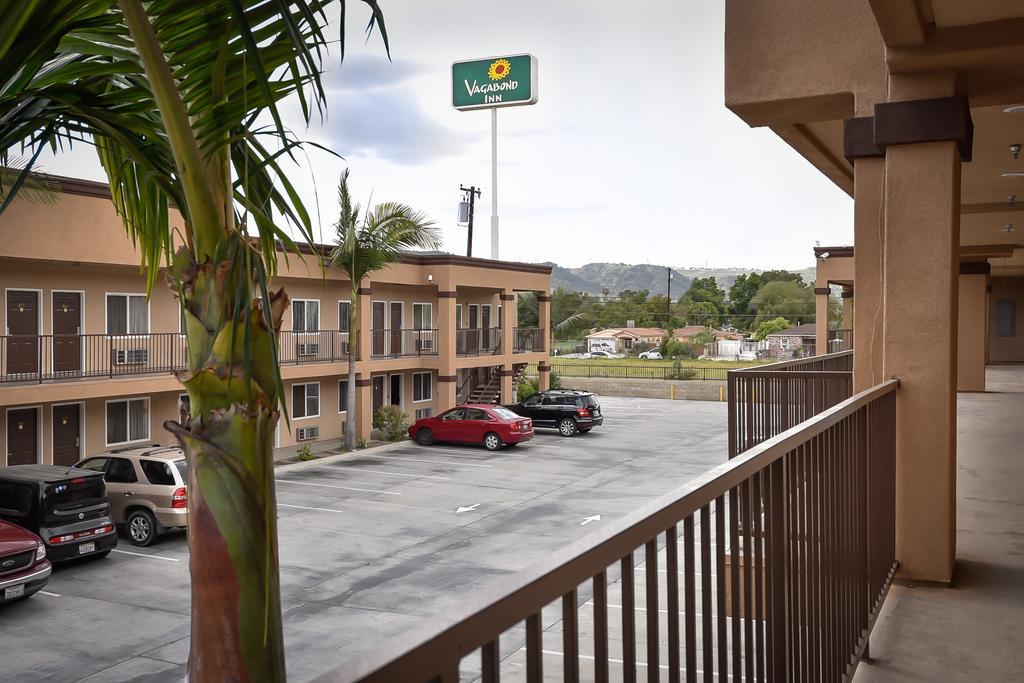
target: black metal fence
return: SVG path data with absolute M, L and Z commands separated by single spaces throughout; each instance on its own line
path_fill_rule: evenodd
M 670 365 L 651 363 L 562 363 L 554 362 L 550 364 L 554 373 L 562 377 L 598 378 L 639 379 L 716 381 L 726 381 L 729 368 L 721 367 L 694 366 L 685 364 Z

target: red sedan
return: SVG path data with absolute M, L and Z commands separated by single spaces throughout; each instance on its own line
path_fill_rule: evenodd
M 422 445 L 429 446 L 436 442 L 477 443 L 490 450 L 496 450 L 507 444 L 513 446 L 519 443 L 532 439 L 534 432 L 532 422 L 529 418 L 524 418 L 501 406 L 473 404 L 455 407 L 437 416 L 424 418 L 416 421 L 409 429 L 409 436 Z
M 51 565 L 46 556 L 46 547 L 38 536 L 27 530 L 0 520 L 0 604 L 27 597 L 39 590 L 48 582 L 51 572 Z

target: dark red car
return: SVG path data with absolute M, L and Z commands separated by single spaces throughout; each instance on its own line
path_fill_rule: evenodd
M 534 433 L 532 421 L 516 414 L 506 408 L 500 406 L 477 404 L 468 404 L 455 407 L 437 416 L 424 418 L 416 421 L 409 429 L 409 436 L 422 445 L 429 446 L 436 442 L 474 443 L 481 444 L 489 450 L 496 450 L 505 445 L 513 446 L 533 438 Z
M 27 597 L 39 590 L 47 583 L 51 573 L 51 565 L 46 556 L 46 547 L 38 536 L 27 530 L 4 521 L 0 521 L 0 604 Z

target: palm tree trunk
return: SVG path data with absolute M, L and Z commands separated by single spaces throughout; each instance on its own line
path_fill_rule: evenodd
M 164 426 L 179 439 L 189 463 L 188 505 L 192 610 L 189 680 L 195 682 L 234 680 L 285 681 L 272 446 L 278 418 L 278 382 L 273 362 L 276 335 L 289 300 L 282 290 L 272 294 L 267 304 L 272 324 L 268 326 L 247 282 L 217 275 L 231 269 L 228 261 L 198 266 L 183 248 L 176 259 L 173 276 L 183 294 L 187 329 L 188 369 L 178 375 L 191 397 L 191 419 L 187 426 L 169 420 Z M 241 362 L 247 345 L 253 361 L 248 373 Z M 218 253 L 238 251 L 229 246 Z
M 355 449 L 356 413 L 356 377 L 355 360 L 358 356 L 359 323 L 358 314 L 358 288 L 357 283 L 353 282 L 351 287 L 349 317 L 349 354 L 348 381 L 346 389 L 346 447 L 350 450 Z

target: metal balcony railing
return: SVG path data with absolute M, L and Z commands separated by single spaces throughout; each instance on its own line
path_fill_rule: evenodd
M 173 372 L 184 369 L 186 360 L 185 336 L 175 333 L 123 335 L 90 334 L 74 335 L 14 335 L 0 336 L 0 382 L 18 382 L 128 376 L 132 375 Z
M 187 356 L 185 337 L 176 332 L 125 335 L 87 334 L 77 335 L 0 335 L 0 383 L 37 382 L 62 380 L 117 377 L 175 372 L 185 369 Z M 315 332 L 280 332 L 279 360 L 281 364 L 344 362 L 348 360 L 348 333 L 324 330 Z
M 853 329 L 831 329 L 829 332 L 829 346 L 827 350 L 828 353 L 834 353 L 853 350 Z
M 376 329 L 371 331 L 371 358 L 395 358 L 426 355 L 430 356 L 438 355 L 438 331 L 434 329 L 418 329 L 384 330 Z
M 281 364 L 321 363 L 326 362 L 348 362 L 349 344 L 349 333 L 332 330 L 321 330 L 308 332 L 284 331 L 280 333 L 279 360 Z
M 518 353 L 543 351 L 544 346 L 542 332 L 542 328 L 514 328 L 514 345 L 513 352 Z
M 667 669 L 666 680 L 850 680 L 866 649 L 869 635 L 898 565 L 895 556 L 895 395 L 899 381 L 891 380 L 842 402 L 604 527 L 601 532 L 551 554 L 529 570 L 498 581 L 482 593 L 462 598 L 456 611 L 321 676 L 318 682 L 453 682 L 461 680 L 500 681 L 502 671 L 514 667 L 527 681 L 562 680 L 616 680 L 658 679 L 655 673 Z M 560 610 L 560 623 L 554 623 L 548 605 Z M 591 633 L 592 645 L 580 647 L 583 633 Z
M 791 360 L 739 370 L 729 371 L 727 376 L 729 457 L 733 457 L 749 448 L 770 438 L 850 397 L 852 393 L 852 351 Z
M 458 356 L 468 356 L 493 355 L 501 352 L 501 327 L 491 328 L 469 328 L 456 330 L 456 352 Z

